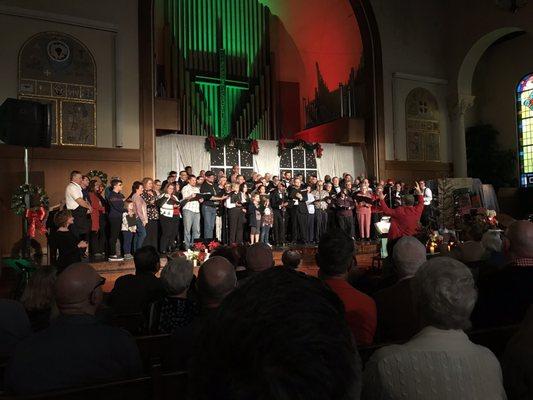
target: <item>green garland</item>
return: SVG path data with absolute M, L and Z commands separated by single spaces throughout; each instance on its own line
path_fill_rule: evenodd
M 97 170 L 92 170 L 87 173 L 87 177 L 91 180 L 95 179 L 93 178 L 98 178 L 104 186 L 107 184 L 108 180 L 108 175 L 105 173 L 101 171 Z
M 250 152 L 253 154 L 257 154 L 258 152 L 257 140 L 251 139 L 238 139 L 230 137 L 221 138 L 217 138 L 213 136 L 208 136 L 205 140 L 205 150 L 209 152 L 209 151 L 226 146 L 230 146 L 242 151 Z
M 49 198 L 44 189 L 36 185 L 30 184 L 23 184 L 16 189 L 12 196 L 11 203 L 11 208 L 16 214 L 20 216 L 24 216 L 26 212 L 25 196 L 29 194 L 30 202 L 30 208 L 38 207 L 43 205 L 47 209 L 49 202 Z
M 283 139 L 278 142 L 278 154 L 280 158 L 284 150 L 288 150 L 293 149 L 299 147 L 308 151 L 315 151 L 318 158 L 321 158 L 323 151 L 323 149 L 320 143 L 310 143 L 300 139 L 298 140 L 289 142 L 285 142 Z

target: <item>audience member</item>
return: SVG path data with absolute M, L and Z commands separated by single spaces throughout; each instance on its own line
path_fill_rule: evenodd
M 346 280 L 347 275 L 354 265 L 355 246 L 353 241 L 346 233 L 339 231 L 325 233 L 320 240 L 316 257 L 317 266 L 319 267 L 319 277 L 337 294 L 344 304 L 346 320 L 355 338 L 358 345 L 368 345 L 372 344 L 376 330 L 377 320 L 377 316 L 376 305 L 373 299 L 352 287 Z
M 490 271 L 480 277 L 478 282 L 479 294 L 479 299 L 472 316 L 473 325 L 477 328 L 482 328 L 515 324 L 520 323 L 524 317 L 527 310 L 533 301 L 533 223 L 526 221 L 516 221 L 508 229 L 506 243 L 508 263 L 501 268 Z
M 166 290 L 167 295 L 161 299 L 153 303 L 150 308 L 149 323 L 149 331 L 153 334 L 170 333 L 176 328 L 188 325 L 193 319 L 196 313 L 196 306 L 193 301 L 188 298 L 189 289 L 194 276 L 192 263 L 184 257 L 169 258 L 166 265 L 161 272 L 161 280 Z
M 446 257 L 440 257 L 429 260 L 421 266 L 415 276 L 415 298 L 425 328 L 404 345 L 394 345 L 381 348 L 372 357 L 366 366 L 363 399 L 424 399 L 505 399 L 500 366 L 494 354 L 484 347 L 473 344 L 462 330 L 470 327 L 469 318 L 475 303 L 477 295 L 474 281 L 471 273 L 465 265 L 456 260 Z
M 273 255 L 271 247 L 267 244 L 263 243 L 257 243 L 246 249 L 246 270 L 239 273 L 238 277 L 240 281 L 245 279 L 254 274 L 265 270 L 274 266 L 274 262 Z
M 285 268 L 270 268 L 251 277 L 247 283 L 236 290 L 225 299 L 198 339 L 190 371 L 192 399 L 273 399 L 359 399 L 361 366 L 355 344 L 344 319 L 342 302 L 318 280 Z
M 17 394 L 29 394 L 119 379 L 124 379 L 140 375 L 142 368 L 138 350 L 135 343 L 127 333 L 120 329 L 100 324 L 95 317 L 96 310 L 101 305 L 103 298 L 102 286 L 106 281 L 88 264 L 78 263 L 70 266 L 58 277 L 56 284 L 56 300 L 60 315 L 51 326 L 20 343 L 17 347 L 7 368 L 5 379 L 7 389 Z
M 14 300 L 8 299 L 0 299 L 0 356 L 9 356 L 12 352 L 17 344 L 31 334 L 31 325 L 26 312 L 22 304 Z
M 395 270 L 398 278 L 398 282 L 392 286 L 378 292 L 373 296 L 376 302 L 378 313 L 378 336 L 381 342 L 406 341 L 421 329 L 419 315 L 415 306 L 413 298 L 414 294 L 413 288 L 414 282 L 414 277 L 419 268 L 426 260 L 426 248 L 418 239 L 408 236 L 404 236 L 395 244 L 393 252 L 393 258 Z
M 200 303 L 200 311 L 191 324 L 181 327 L 176 328 L 172 335 L 171 344 L 165 364 L 165 367 L 182 370 L 187 369 L 189 360 L 193 352 L 193 344 L 195 339 L 211 317 L 215 314 L 223 299 L 234 290 L 237 284 L 237 280 L 234 267 L 226 258 L 219 256 L 212 256 L 200 267 L 196 283 L 196 287 Z
M 505 389 L 510 400 L 528 400 L 533 398 L 533 306 L 530 307 L 520 329 L 508 343 L 502 359 L 502 365 Z
M 302 254 L 298 251 L 289 249 L 284 251 L 282 255 L 282 259 L 281 259 L 283 267 L 292 269 L 296 269 L 298 268 L 300 264 L 302 259 Z
M 146 315 L 148 307 L 151 303 L 161 299 L 166 293 L 164 286 L 160 279 L 155 276 L 160 267 L 160 261 L 159 256 L 156 250 L 153 246 L 145 246 L 136 251 L 134 257 L 135 275 L 130 274 L 119 277 L 116 281 L 113 289 L 110 294 L 108 302 L 115 316 L 129 314 L 141 314 Z
M 57 271 L 55 267 L 51 266 L 40 266 L 31 276 L 22 295 L 21 300 L 30 320 L 33 332 L 39 331 L 49 326 L 51 319 L 57 317 L 57 309 L 54 296 L 54 289 Z

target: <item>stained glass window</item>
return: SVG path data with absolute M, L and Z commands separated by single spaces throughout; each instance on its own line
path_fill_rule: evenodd
M 518 136 L 518 146 L 520 170 L 520 186 L 533 188 L 533 74 L 529 74 L 520 81 L 517 87 L 517 114 Z

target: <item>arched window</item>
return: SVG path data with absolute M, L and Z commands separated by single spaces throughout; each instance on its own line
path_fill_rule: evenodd
M 407 148 L 407 159 L 410 161 L 440 161 L 440 115 L 437 101 L 431 92 L 423 88 L 414 88 L 408 95 L 406 99 L 406 126 Z
M 518 138 L 518 147 L 520 171 L 520 186 L 525 187 L 533 187 L 533 74 L 529 74 L 520 81 L 517 87 L 517 116 Z
M 294 148 L 292 149 L 287 149 L 283 150 L 280 160 L 280 173 L 291 172 L 293 176 L 302 174 L 306 180 L 309 175 L 317 175 L 317 163 L 315 153 L 313 150 L 308 150 L 301 148 Z

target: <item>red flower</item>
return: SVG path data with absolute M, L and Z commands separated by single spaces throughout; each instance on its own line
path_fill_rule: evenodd
M 205 251 L 206 247 L 204 243 L 202 242 L 196 242 L 193 247 L 194 247 L 194 250 L 202 252 Z
M 217 248 L 221 245 L 219 242 L 215 241 L 211 241 L 208 245 L 208 248 L 210 252 Z
M 208 137 L 209 143 L 211 150 L 213 150 L 217 148 L 217 145 L 215 137 L 212 135 L 211 135 Z
M 197 257 L 198 261 L 201 263 L 203 263 L 204 262 L 206 257 L 206 253 L 204 252 L 200 252 Z
M 258 154 L 259 150 L 258 141 L 254 139 L 254 140 L 251 141 L 250 146 L 250 152 L 253 154 Z
M 317 143 L 316 148 L 316 154 L 317 158 L 321 158 L 323 154 L 323 149 L 320 143 Z

